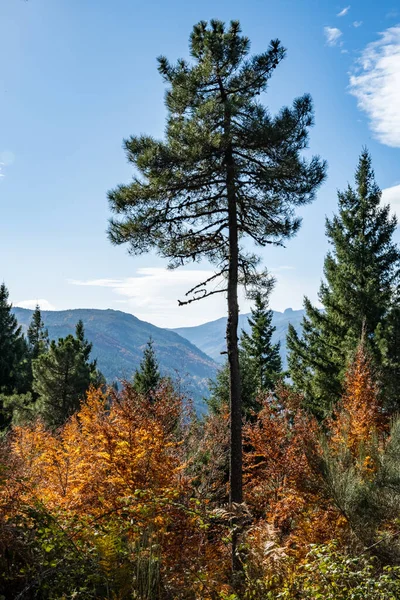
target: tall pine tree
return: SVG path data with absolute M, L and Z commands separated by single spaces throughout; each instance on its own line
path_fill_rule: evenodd
M 324 266 L 325 281 L 321 285 L 319 295 L 323 310 L 314 307 L 306 297 L 305 302 L 306 315 L 304 319 L 302 336 L 298 336 L 293 327 L 289 327 L 288 342 L 290 375 L 296 387 L 304 393 L 306 405 L 316 414 L 322 418 L 329 413 L 343 391 L 343 379 L 347 364 L 358 344 L 364 327 L 367 342 L 378 366 L 383 362 L 380 348 L 384 345 L 379 332 L 386 329 L 385 322 L 393 306 L 397 301 L 400 278 L 400 253 L 392 238 L 397 224 L 396 218 L 390 216 L 390 207 L 381 205 L 381 192 L 376 183 L 369 153 L 365 149 L 361 154 L 355 176 L 355 189 L 349 187 L 338 195 L 339 213 L 326 223 L 326 230 L 329 241 L 333 248 L 326 256 Z
M 128 243 L 132 254 L 140 254 L 155 248 L 174 268 L 206 257 L 216 268 L 215 274 L 189 291 L 185 303 L 226 292 L 228 313 L 227 336 L 230 388 L 230 500 L 242 503 L 242 432 L 241 387 L 238 345 L 238 284 L 250 289 L 264 279 L 266 274 L 257 272 L 258 256 L 245 250 L 242 240 L 248 236 L 258 245 L 279 244 L 296 233 L 300 224 L 294 209 L 313 200 L 315 192 L 325 175 L 325 164 L 317 157 L 307 160 L 301 155 L 308 143 L 308 131 L 313 122 L 312 100 L 308 95 L 296 99 L 291 108 L 284 108 L 274 118 L 259 101 L 274 71 L 286 54 L 278 39 L 272 41 L 266 52 L 250 57 L 250 41 L 242 35 L 239 23 L 234 21 L 227 28 L 221 21 L 195 24 L 190 40 L 191 62 L 181 59 L 174 66 L 164 57 L 159 58 L 159 70 L 168 86 L 166 97 L 167 120 L 165 141 L 158 141 L 149 136 L 134 136 L 125 142 L 128 158 L 136 170 L 131 184 L 120 186 L 109 194 L 111 208 L 116 215 L 110 226 L 110 238 L 115 244 Z

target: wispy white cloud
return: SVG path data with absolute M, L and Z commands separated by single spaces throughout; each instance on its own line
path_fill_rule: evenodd
M 351 5 L 348 5 L 348 6 L 344 8 L 338 13 L 337 12 L 337 17 L 342 17 L 346 16 L 349 11 L 351 7 Z
M 375 136 L 381 143 L 394 147 L 400 147 L 400 25 L 388 29 L 380 34 L 380 39 L 367 45 L 363 51 L 354 71 L 350 76 L 350 93 L 357 98 L 358 107 L 368 115 L 370 122 L 370 126 Z
M 382 204 L 390 204 L 391 212 L 396 215 L 400 223 L 400 185 L 396 185 L 382 190 Z
M 354 21 L 353 23 L 353 27 L 358 28 L 362 26 L 363 22 L 364 21 Z
M 200 282 L 205 280 L 213 274 L 212 269 L 183 269 L 171 270 L 147 267 L 138 269 L 134 276 L 119 279 L 107 278 L 88 280 L 69 280 L 70 284 L 78 286 L 86 286 L 110 289 L 115 295 L 114 306 L 133 314 L 139 318 L 162 327 L 174 327 L 195 325 L 219 318 L 226 315 L 226 298 L 225 293 L 216 294 L 206 299 L 182 307 L 178 306 L 177 299 L 184 300 L 186 292 Z M 312 293 L 299 282 L 293 267 L 289 265 L 282 265 L 271 268 L 271 274 L 276 277 L 277 282 L 271 297 L 271 306 L 277 310 L 283 310 L 290 305 L 297 308 L 301 306 L 303 293 Z M 246 299 L 242 289 L 239 294 L 240 312 L 249 312 L 252 303 Z M 211 284 L 210 289 L 216 289 L 219 282 Z
M 326 26 L 328 27 L 324 27 L 324 33 L 326 40 L 327 45 L 330 46 L 335 46 L 338 44 L 339 40 L 343 34 L 341 30 L 337 28 Z
M 15 306 L 23 308 L 32 309 L 32 310 L 36 308 L 36 305 L 39 305 L 41 310 L 47 310 L 51 311 L 56 309 L 48 300 L 44 299 L 36 299 L 32 300 L 24 300 L 16 303 Z
M 187 306 L 178 307 L 178 300 L 184 300 L 186 292 L 195 286 L 213 275 L 213 271 L 206 269 L 197 270 L 193 269 L 182 269 L 172 270 L 148 267 L 138 269 L 135 276 L 118 279 L 98 279 L 81 281 L 73 280 L 68 281 L 74 285 L 110 288 L 117 297 L 114 303 L 121 305 L 121 309 L 132 313 L 141 319 L 163 327 L 170 327 L 199 324 L 220 317 L 226 313 L 226 299 L 224 293 L 216 294 L 199 302 L 195 302 Z M 210 290 L 223 287 L 220 282 L 211 282 Z M 242 297 L 242 305 L 248 309 L 249 303 Z

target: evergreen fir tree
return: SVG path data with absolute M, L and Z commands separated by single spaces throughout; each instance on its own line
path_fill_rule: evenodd
M 265 279 L 266 273 L 258 273 L 259 256 L 245 251 L 242 240 L 249 236 L 257 245 L 280 244 L 298 231 L 300 221 L 295 215 L 295 208 L 313 200 L 317 188 L 325 177 L 325 164 L 317 157 L 307 160 L 301 156 L 308 143 L 308 131 L 313 122 L 312 100 L 308 95 L 296 99 L 292 107 L 282 109 L 274 119 L 259 101 L 260 94 L 266 91 L 269 80 L 286 53 L 278 40 L 272 41 L 266 52 L 250 57 L 250 41 L 241 34 L 240 24 L 234 20 L 228 28 L 220 20 L 195 24 L 190 40 L 191 62 L 180 60 L 174 66 L 164 57 L 159 58 L 159 70 L 169 88 L 166 95 L 167 121 L 165 141 L 158 141 L 149 136 L 134 136 L 125 142 L 128 157 L 136 172 L 132 183 L 118 187 L 109 194 L 111 208 L 116 215 L 109 228 L 110 239 L 115 244 L 128 243 L 132 254 L 139 254 L 154 249 L 167 259 L 173 268 L 205 258 L 217 267 L 215 274 L 189 291 L 184 304 L 218 293 L 227 293 L 228 320 L 227 335 L 230 387 L 230 501 L 242 503 L 242 430 L 241 387 L 238 344 L 238 285 L 244 285 L 249 291 Z
M 271 391 L 282 371 L 282 363 L 280 355 L 280 343 L 272 344 L 272 336 L 276 329 L 272 324 L 273 312 L 268 306 L 268 298 L 258 292 L 255 297 L 255 306 L 251 310 L 251 315 L 249 322 L 251 329 L 250 333 L 243 331 L 241 338 L 241 347 L 251 360 L 256 380 L 255 382 L 257 391 Z
M 244 417 L 249 417 L 252 411 L 256 411 L 260 408 L 256 401 L 257 393 L 256 374 L 254 370 L 254 365 L 247 353 L 240 347 L 239 350 L 239 361 L 241 377 L 242 405 L 242 412 Z M 209 383 L 210 396 L 206 401 L 211 413 L 219 414 L 224 406 L 229 406 L 229 364 L 226 360 L 224 364 L 218 371 L 215 380 L 210 380 Z
M 0 430 L 5 429 L 10 422 L 10 418 L 9 411 L 5 409 L 6 396 L 17 394 L 22 394 L 27 392 L 27 345 L 16 318 L 12 311 L 12 305 L 8 301 L 9 293 L 4 283 L 0 287 Z
M 140 368 L 134 373 L 133 386 L 137 392 L 146 396 L 152 398 L 160 383 L 161 379 L 158 364 L 154 350 L 153 344 L 153 340 L 150 338 L 143 352 L 143 358 L 140 364 Z
M 275 385 L 282 372 L 282 364 L 279 350 L 280 344 L 272 344 L 272 336 L 276 328 L 272 324 L 273 311 L 268 308 L 268 294 L 264 295 L 258 292 L 255 297 L 255 305 L 251 310 L 251 316 L 249 317 L 250 333 L 242 331 L 239 353 L 239 358 L 242 386 L 242 403 L 244 416 L 249 417 L 253 411 L 258 411 L 260 407 L 257 401 L 257 397 L 260 393 L 273 391 Z M 229 367 L 227 362 L 218 373 L 215 382 L 210 382 L 210 397 L 207 401 L 211 411 L 219 412 L 222 405 L 227 405 L 229 401 Z
M 101 376 L 97 371 L 95 361 L 90 361 L 91 344 L 85 339 L 83 325 L 80 321 L 76 328 L 76 337 L 69 335 L 65 338 L 60 338 L 57 342 L 53 340 L 50 345 L 49 350 L 33 361 L 33 388 L 39 397 L 37 404 L 37 410 L 47 424 L 52 427 L 57 427 L 63 424 L 79 407 L 80 403 L 91 384 L 97 385 L 102 382 Z
M 105 379 L 101 372 L 97 368 L 97 359 L 90 361 L 90 356 L 93 346 L 93 344 L 86 339 L 83 321 L 80 319 L 76 326 L 75 333 L 75 337 L 80 346 L 80 348 L 84 358 L 90 369 L 91 384 L 97 387 L 105 383 Z
M 364 327 L 366 339 L 377 366 L 381 367 L 382 357 L 379 346 L 383 346 L 377 335 L 384 325 L 392 305 L 398 297 L 400 257 L 399 250 L 392 239 L 397 224 L 396 217 L 390 217 L 389 206 L 381 206 L 381 192 L 376 183 L 369 153 L 366 149 L 361 154 L 355 177 L 356 186 L 338 194 L 340 212 L 331 220 L 327 220 L 326 232 L 333 249 L 325 258 L 324 270 L 325 280 L 320 286 L 319 298 L 323 307 L 322 311 L 311 305 L 309 299 L 305 299 L 306 316 L 303 320 L 303 332 L 300 338 L 293 327 L 289 327 L 288 342 L 290 375 L 297 388 L 305 394 L 305 403 L 319 418 L 329 414 L 333 405 L 340 397 L 343 391 L 343 379 L 347 364 L 359 341 Z
M 37 305 L 33 314 L 27 333 L 26 381 L 26 393 L 16 393 L 4 398 L 4 408 L 9 420 L 11 424 L 16 425 L 31 421 L 36 417 L 36 402 L 38 398 L 38 394 L 33 389 L 33 380 L 32 361 L 36 359 L 48 350 L 49 344 L 48 332 L 44 327 L 39 305 Z
M 391 414 L 398 414 L 400 407 L 400 396 L 399 392 L 400 388 L 400 302 L 397 300 L 390 309 L 386 319 L 381 323 L 377 329 L 377 342 L 381 355 L 380 370 L 379 368 L 381 395 L 385 409 Z
M 35 359 L 39 357 L 39 355 L 47 351 L 49 344 L 49 338 L 47 329 L 44 328 L 44 326 L 39 305 L 36 305 L 35 311 L 33 313 L 31 321 L 27 333 L 29 353 L 31 358 Z
M 81 319 L 76 324 L 75 332 L 75 336 L 79 343 L 83 354 L 88 362 L 92 348 L 92 344 L 85 337 L 84 325 Z

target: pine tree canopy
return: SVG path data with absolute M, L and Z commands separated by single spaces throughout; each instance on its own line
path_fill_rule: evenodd
M 268 280 L 266 272 L 258 272 L 259 256 L 245 250 L 242 241 L 246 236 L 258 245 L 281 244 L 298 230 L 300 221 L 295 214 L 295 208 L 311 201 L 325 174 L 325 163 L 317 157 L 307 160 L 300 155 L 308 143 L 308 131 L 314 120 L 311 96 L 305 95 L 295 100 L 291 108 L 285 107 L 273 118 L 257 98 L 264 92 L 274 70 L 285 56 L 285 50 L 277 39 L 272 41 L 266 52 L 250 57 L 250 41 L 242 35 L 239 23 L 233 20 L 227 28 L 222 22 L 214 20 L 209 24 L 203 21 L 194 26 L 190 39 L 191 62 L 180 59 L 174 66 L 164 57 L 158 58 L 159 71 L 168 87 L 166 95 L 167 121 L 164 142 L 145 135 L 133 136 L 124 142 L 128 159 L 136 170 L 130 185 L 121 185 L 109 193 L 110 206 L 115 216 L 109 226 L 109 237 L 114 244 L 128 243 L 131 254 L 139 254 L 155 249 L 173 268 L 206 258 L 216 267 L 214 275 L 187 291 L 185 303 L 227 291 L 228 314 L 227 346 L 230 369 L 231 501 L 242 502 L 241 388 L 237 332 L 239 311 L 237 295 L 238 284 L 244 285 L 249 294 Z
M 355 188 L 348 187 L 345 191 L 338 193 L 339 208 L 338 214 L 326 222 L 326 232 L 333 250 L 325 257 L 324 272 L 325 279 L 320 286 L 319 299 L 323 307 L 322 311 L 312 306 L 309 300 L 305 299 L 306 316 L 303 321 L 303 332 L 300 338 L 293 327 L 289 328 L 288 342 L 290 374 L 295 384 L 306 396 L 306 403 L 320 416 L 327 415 L 342 392 L 342 383 L 346 366 L 359 342 L 363 329 L 372 354 L 380 367 L 382 358 L 379 347 L 383 342 L 377 338 L 393 306 L 398 304 L 398 292 L 400 280 L 400 252 L 392 239 L 397 223 L 396 218 L 390 216 L 390 207 L 381 205 L 381 192 L 376 183 L 369 153 L 366 149 L 361 154 L 355 176 Z
M 266 90 L 268 81 L 286 53 L 278 40 L 272 41 L 267 51 L 259 55 L 249 57 L 250 42 L 240 34 L 239 22 L 232 22 L 228 30 L 220 21 L 212 21 L 209 28 L 204 21 L 194 27 L 190 41 L 190 50 L 193 63 L 182 60 L 172 66 L 165 57 L 159 58 L 159 70 L 168 86 L 166 101 L 168 115 L 165 141 L 158 141 L 148 136 L 133 136 L 124 142 L 128 158 L 136 169 L 132 184 L 120 186 L 109 193 L 110 207 L 117 217 L 111 222 L 109 233 L 113 243 L 129 242 L 131 254 L 139 254 L 155 247 L 174 267 L 205 257 L 217 265 L 219 276 L 228 274 L 229 250 L 229 220 L 227 174 L 229 157 L 237 216 L 238 238 L 249 236 L 260 245 L 271 243 L 281 244 L 298 230 L 300 222 L 293 209 L 312 200 L 316 189 L 324 178 L 325 164 L 316 157 L 307 162 L 299 153 L 307 146 L 309 129 L 313 121 L 312 101 L 308 94 L 296 99 L 292 107 L 283 109 L 275 118 L 256 100 L 260 93 Z M 240 282 L 249 283 L 258 258 L 240 249 L 239 268 Z M 202 286 L 193 290 L 203 297 L 206 293 Z

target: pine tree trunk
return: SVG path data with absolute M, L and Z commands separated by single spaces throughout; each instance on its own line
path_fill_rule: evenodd
M 228 295 L 227 346 L 230 376 L 230 502 L 241 503 L 243 499 L 242 484 L 242 418 L 241 395 L 241 382 L 239 364 L 238 337 L 238 318 L 239 314 L 238 297 L 238 237 L 237 214 L 234 180 L 234 167 L 231 147 L 229 147 L 226 154 L 227 168 L 227 185 L 229 232 L 229 252 Z
M 239 362 L 238 335 L 237 336 L 239 310 L 237 293 L 238 289 L 238 258 L 239 257 L 237 211 L 235 184 L 235 167 L 232 149 L 231 132 L 231 108 L 222 81 L 219 80 L 221 99 L 224 105 L 224 122 L 225 152 L 226 182 L 228 207 L 229 247 L 229 262 L 227 295 L 228 309 L 228 316 L 226 336 L 229 367 L 230 393 L 230 503 L 239 503 L 243 502 L 242 479 L 242 419 L 241 382 Z

